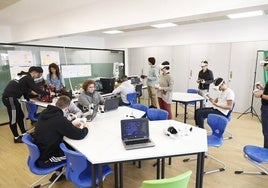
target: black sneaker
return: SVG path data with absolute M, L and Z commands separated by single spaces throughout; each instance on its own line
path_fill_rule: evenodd
M 56 179 L 58 175 L 55 173 L 50 177 L 49 181 L 52 182 Z M 62 174 L 57 180 L 56 182 L 65 180 L 66 179 L 65 175 Z
M 22 136 L 17 137 L 19 138 L 14 138 L 14 143 L 23 143 L 22 138 Z

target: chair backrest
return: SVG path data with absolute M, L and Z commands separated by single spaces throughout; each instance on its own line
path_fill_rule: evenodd
M 71 181 L 76 185 L 80 185 L 81 180 L 84 176 L 83 172 L 85 172 L 86 171 L 88 176 L 87 178 L 91 181 L 91 166 L 84 155 L 78 152 L 73 151 L 67 148 L 63 142 L 62 144 L 61 142 L 60 147 L 66 156 L 67 165 L 66 166 L 66 178 L 70 181 Z M 89 172 L 90 174 L 88 174 Z
M 197 95 L 198 91 L 197 89 L 196 89 L 187 89 L 187 93 L 196 93 Z
M 231 115 L 233 111 L 235 104 L 235 102 L 233 102 L 233 104 L 232 108 L 228 113 L 226 117 L 228 120 L 229 122 L 231 119 Z
M 187 89 L 187 93 L 191 93 L 196 94 L 198 93 L 198 90 L 196 89 Z M 195 105 L 197 103 L 195 102 L 190 102 L 187 104 Z
M 135 92 L 131 93 L 130 93 L 126 95 L 127 100 L 129 101 L 130 105 L 137 103 L 137 93 Z
M 147 117 L 150 121 L 161 120 L 167 120 L 168 118 L 168 112 L 166 110 L 153 108 L 149 108 L 147 111 Z
M 222 139 L 223 141 L 223 134 L 227 125 L 228 121 L 224 116 L 216 114 L 209 114 L 207 120 L 208 125 L 209 125 L 212 130 L 212 135 L 218 138 L 218 139 Z
M 192 171 L 188 171 L 180 175 L 170 178 L 161 179 L 153 180 L 146 180 L 142 182 L 142 184 L 141 188 L 187 188 L 190 178 Z
M 137 84 L 135 87 L 135 89 L 137 93 L 137 97 L 141 97 L 142 95 L 142 88 L 143 84 Z
M 33 143 L 33 140 L 31 135 L 27 133 L 28 134 L 26 134 L 22 137 L 22 141 L 26 144 L 29 152 L 28 161 L 27 160 L 28 164 L 28 165 L 30 169 L 33 173 L 35 173 L 33 169 L 34 169 L 36 165 L 35 163 L 39 157 L 40 156 L 40 152 L 39 149 L 36 144 Z
M 33 121 L 37 121 L 38 119 L 36 115 L 36 114 L 38 107 L 36 104 L 30 102 L 26 102 L 27 107 L 28 111 L 28 118 Z

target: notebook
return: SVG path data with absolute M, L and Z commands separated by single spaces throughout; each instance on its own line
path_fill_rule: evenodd
M 103 111 L 105 112 L 118 109 L 119 103 L 119 98 L 109 98 L 111 99 L 106 99 L 104 103 L 104 107 Z
M 140 148 L 149 147 L 155 146 L 154 142 L 149 138 L 149 122 L 147 118 L 138 118 L 136 119 L 127 119 L 121 120 L 121 136 L 124 147 L 128 150 L 132 149 L 136 149 Z

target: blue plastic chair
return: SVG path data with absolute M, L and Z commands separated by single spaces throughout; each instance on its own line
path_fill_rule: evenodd
M 235 106 L 235 102 L 233 102 L 233 104 L 232 108 L 228 113 L 226 117 L 229 123 L 231 121 L 231 117 L 233 110 Z M 230 133 L 227 129 L 225 132 L 225 135 L 228 135 L 224 137 L 225 140 L 230 139 L 232 139 L 233 135 L 232 137 L 232 133 Z
M 49 188 L 53 186 L 53 185 L 57 180 L 62 175 L 64 171 L 61 172 L 53 182 L 48 182 L 44 184 L 38 184 L 38 183 L 50 174 L 60 168 L 65 166 L 66 164 L 66 162 L 64 162 L 55 166 L 51 167 L 44 168 L 36 166 L 36 162 L 40 155 L 40 152 L 36 144 L 33 143 L 31 135 L 27 133 L 22 137 L 22 141 L 27 145 L 29 152 L 28 160 L 27 163 L 30 170 L 33 174 L 39 175 L 43 175 L 40 179 L 34 182 L 30 187 L 41 187 L 50 184 Z
M 161 179 L 153 180 L 146 180 L 142 182 L 142 184 L 141 188 L 187 188 L 188 186 L 188 185 L 192 171 L 188 170 L 190 171 L 188 171 L 184 173 L 174 177 Z
M 35 104 L 31 102 L 26 101 L 28 102 L 26 102 L 28 113 L 28 117 L 32 122 L 36 122 L 38 119 L 38 117 L 36 113 L 37 113 L 38 106 Z
M 244 174 L 261 175 L 268 175 L 268 168 L 263 165 L 263 164 L 268 163 L 268 148 L 265 148 L 257 146 L 250 145 L 246 145 L 243 149 L 244 153 L 244 156 L 252 165 L 261 170 L 260 172 L 239 171 L 235 171 L 235 174 Z
M 207 136 L 208 147 L 221 147 L 224 141 L 224 139 L 223 135 L 225 131 L 228 122 L 227 118 L 221 115 L 215 114 L 209 114 L 207 120 L 208 125 L 209 125 L 212 130 L 212 132 L 211 134 Z M 207 152 L 206 154 L 206 158 L 210 157 L 212 159 L 221 164 L 222 167 L 217 169 L 204 172 L 204 174 L 207 174 L 216 172 L 225 171 L 226 167 L 226 166 L 223 162 L 216 158 L 211 155 Z M 183 162 L 187 162 L 194 159 L 189 158 L 188 159 L 184 159 Z
M 147 111 L 147 117 L 150 121 L 161 120 L 167 120 L 168 118 L 168 112 L 166 110 L 153 108 L 149 108 Z
M 92 187 L 91 163 L 90 163 L 84 155 L 78 152 L 74 151 L 71 150 L 66 147 L 64 143 L 60 143 L 60 147 L 63 151 L 65 153 L 67 162 L 66 169 L 66 176 L 67 180 L 71 181 L 74 185 L 81 188 Z M 103 165 L 102 168 L 102 176 L 103 180 L 104 180 L 106 176 L 112 173 L 112 169 L 107 165 Z M 98 178 L 98 171 L 96 168 L 96 183 L 100 182 L 99 181 Z
M 187 93 L 191 93 L 196 94 L 198 93 L 198 90 L 196 89 L 187 89 Z M 190 102 L 187 104 L 194 105 L 197 103 L 195 102 Z
M 142 104 L 137 103 L 133 104 L 129 107 L 140 110 L 144 112 L 145 112 L 144 116 L 141 117 L 146 117 L 147 113 L 147 110 L 150 108 L 148 106 L 143 104 Z
M 130 93 L 126 95 L 127 100 L 129 101 L 130 105 L 132 105 L 136 103 L 137 103 L 137 93 L 135 92 L 131 93 Z

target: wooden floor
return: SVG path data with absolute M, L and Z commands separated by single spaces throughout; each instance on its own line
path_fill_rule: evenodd
M 252 114 L 243 115 L 240 119 L 236 119 L 240 114 L 233 113 L 232 119 L 227 128 L 233 135 L 233 139 L 229 140 L 226 140 L 221 148 L 209 148 L 209 152 L 221 160 L 224 161 L 227 167 L 226 171 L 207 175 L 204 175 L 204 181 L 203 188 L 265 188 L 268 184 L 268 176 L 254 175 L 235 175 L 234 171 L 243 169 L 256 171 L 257 170 L 244 159 L 242 150 L 244 145 L 250 144 L 263 146 L 263 138 L 261 130 L 261 125 L 257 118 L 250 115 Z M 8 126 L 0 126 L 0 187 L 27 187 L 39 177 L 34 175 L 29 171 L 26 163 L 28 152 L 25 144 L 14 144 L 12 136 Z M 148 160 L 146 161 L 142 161 L 142 168 L 140 169 L 130 163 L 124 163 L 124 187 L 129 188 L 139 188 L 144 179 L 155 179 L 155 168 L 151 166 L 154 164 L 155 160 Z M 184 163 L 181 161 L 186 157 L 178 157 L 176 158 L 172 158 L 172 166 L 166 165 L 166 177 L 170 177 L 184 172 L 190 169 L 194 172 L 190 179 L 189 188 L 195 188 L 195 169 L 196 163 L 195 161 Z M 67 188 L 71 188 L 75 187 L 72 183 L 66 181 L 56 183 L 54 187 L 58 188 L 62 187 Z M 105 188 L 112 188 L 114 185 L 113 174 L 106 178 L 104 185 Z M 206 158 L 205 165 L 205 169 L 210 169 L 218 165 L 214 162 Z M 192 116 L 193 112 L 193 108 L 190 108 L 187 121 L 188 124 L 194 124 Z M 183 109 L 180 105 L 179 110 L 179 118 L 173 118 L 181 122 Z

